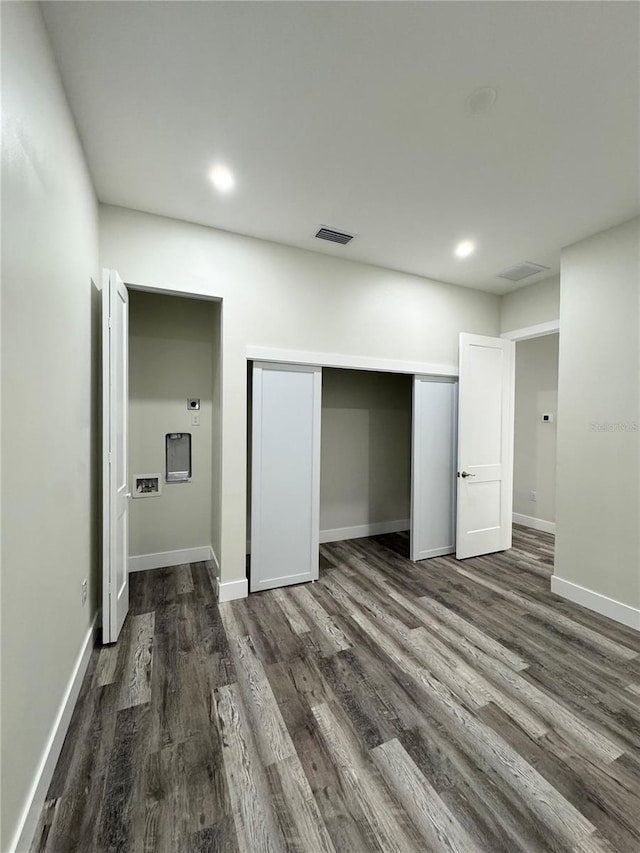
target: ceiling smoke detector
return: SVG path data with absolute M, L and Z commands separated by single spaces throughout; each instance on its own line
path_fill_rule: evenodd
M 465 106 L 470 113 L 476 114 L 488 111 L 495 103 L 497 99 L 497 91 L 494 87 L 484 86 L 476 89 L 468 96 L 465 102 Z
M 498 277 L 511 281 L 516 282 L 520 281 L 528 277 L 532 276 L 549 269 L 549 267 L 529 262 L 524 262 L 508 269 L 498 274 Z
M 318 230 L 315 235 L 316 238 L 344 245 L 348 244 L 353 239 L 354 235 L 352 235 L 322 226 Z

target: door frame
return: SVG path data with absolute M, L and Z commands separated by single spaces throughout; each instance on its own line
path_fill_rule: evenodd
M 270 365 L 299 366 L 380 372 L 413 376 L 431 377 L 433 381 L 456 383 L 458 379 L 458 366 L 453 364 L 415 362 L 363 356 L 282 349 L 248 344 L 246 348 L 246 365 L 262 362 Z M 412 465 L 413 470 L 413 394 L 412 396 L 412 430 L 411 443 Z M 247 554 L 251 551 L 252 544 L 249 531 L 247 531 Z M 252 498 L 252 484 L 247 491 L 247 505 Z M 413 507 L 413 477 L 410 489 L 410 502 Z M 247 386 L 245 408 L 249 410 L 249 395 Z M 253 506 L 250 513 L 253 519 Z M 247 467 L 250 462 L 247 456 Z
M 523 341 L 553 334 L 558 334 L 560 331 L 560 320 L 556 319 L 527 327 L 523 327 L 516 329 L 503 332 L 499 337 L 516 342 Z
M 555 334 L 560 334 L 560 320 L 558 319 L 541 323 L 527 327 L 523 327 L 502 333 L 500 337 L 506 339 L 513 341 L 516 345 L 514 355 L 514 383 L 516 375 L 518 347 L 517 349 L 517 343 Z M 552 528 L 546 526 L 552 523 L 541 521 L 539 526 L 532 528 L 556 534 L 557 526 L 557 522 L 553 522 Z M 515 398 L 514 400 L 514 438 L 515 436 Z M 515 522 L 514 517 L 515 513 L 512 512 L 512 524 L 522 522 Z M 514 447 L 514 472 L 515 470 L 515 445 Z M 557 465 L 556 467 L 556 478 L 557 476 Z
M 202 300 L 220 303 L 222 313 L 223 298 L 218 296 L 194 291 L 184 291 L 136 283 L 129 283 L 122 277 L 123 284 L 127 291 L 136 291 L 161 295 Z M 103 642 L 113 642 L 110 620 L 108 626 L 108 631 L 105 628 L 110 617 L 109 586 L 104 583 L 104 572 L 103 570 L 102 597 L 102 612 L 101 617 Z M 109 431 L 110 389 L 102 379 L 102 411 L 101 415 L 102 435 Z M 110 520 L 105 519 L 103 507 L 101 524 L 102 542 L 102 566 L 109 560 L 109 550 L 108 527 Z M 104 363 L 104 352 L 109 340 L 109 316 L 102 310 L 101 325 L 102 344 L 101 357 Z M 102 469 L 102 484 L 110 482 L 110 466 L 108 453 L 103 452 Z M 101 270 L 102 289 L 104 290 L 106 280 L 108 285 L 108 276 L 112 270 L 106 267 Z M 131 488 L 129 464 L 129 443 L 127 440 L 127 475 L 129 479 L 128 487 Z M 132 573 L 129 566 L 129 544 L 127 540 L 127 562 L 126 569 L 127 575 Z M 221 313 L 220 332 L 220 357 L 222 352 L 222 340 L 223 330 Z M 127 386 L 127 421 L 130 401 L 130 390 Z M 128 346 L 129 329 L 126 342 Z M 220 438 L 222 442 L 222 427 Z M 109 639 L 105 639 L 108 633 Z M 221 375 L 221 386 L 223 380 Z
M 286 363 L 321 367 L 405 374 L 431 375 L 435 377 L 458 377 L 458 366 L 450 364 L 414 362 L 382 358 L 320 352 L 292 350 L 251 345 L 246 345 L 246 361 Z

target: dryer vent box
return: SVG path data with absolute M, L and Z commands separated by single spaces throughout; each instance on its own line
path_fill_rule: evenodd
M 166 435 L 166 483 L 186 482 L 190 481 L 192 474 L 191 441 L 191 433 L 170 433 Z

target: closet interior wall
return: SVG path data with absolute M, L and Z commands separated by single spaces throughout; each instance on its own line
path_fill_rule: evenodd
M 410 522 L 412 377 L 408 375 L 358 370 L 324 368 L 322 380 L 322 420 L 320 510 L 320 543 L 408 529 Z
M 220 548 L 220 303 L 130 289 L 129 368 L 129 468 L 133 495 L 136 475 L 161 474 L 161 493 L 157 496 L 132 498 L 130 502 L 130 569 L 154 567 L 150 564 L 162 562 L 162 554 L 193 549 L 211 549 L 218 556 Z M 189 482 L 166 483 L 165 444 L 166 433 L 190 433 L 192 445 L 192 475 Z M 200 409 L 195 413 L 187 408 L 187 399 L 200 398 Z M 149 555 L 158 555 L 154 562 Z

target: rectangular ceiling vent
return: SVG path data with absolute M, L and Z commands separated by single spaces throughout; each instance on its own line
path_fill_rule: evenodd
M 517 282 L 528 277 L 549 269 L 549 268 L 541 265 L 529 262 L 525 262 L 508 269 L 499 274 L 498 277 L 512 281 Z
M 322 226 L 315 235 L 316 238 L 333 242 L 344 245 L 348 244 L 353 239 L 353 235 L 338 231 Z

